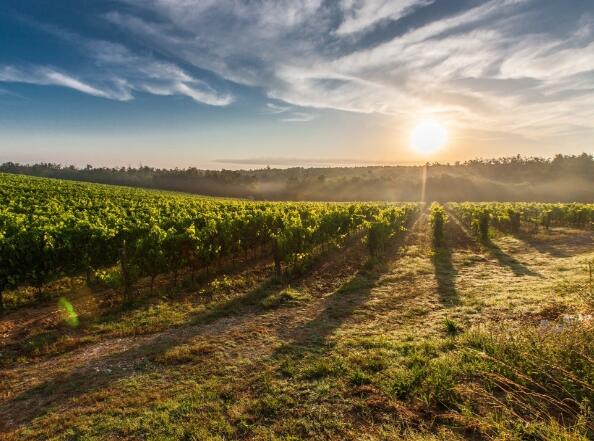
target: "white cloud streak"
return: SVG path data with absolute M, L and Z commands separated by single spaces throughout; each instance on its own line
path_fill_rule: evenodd
M 266 105 L 266 109 L 265 114 L 274 115 L 282 115 L 278 120 L 282 122 L 292 123 L 307 122 L 311 121 L 317 117 L 314 114 L 297 110 L 292 106 L 285 106 L 269 102 Z
M 280 121 L 285 122 L 291 123 L 298 122 L 308 122 L 314 120 L 316 116 L 309 113 L 301 112 L 292 112 L 287 116 L 280 119 Z
M 565 133 L 573 127 L 594 129 L 594 20 L 591 13 L 569 15 L 575 24 L 554 30 L 544 19 L 550 6 L 535 0 L 489 0 L 462 11 L 436 14 L 441 5 L 433 0 L 340 0 L 333 2 L 318 0 L 260 0 L 256 8 L 253 3 L 234 0 L 120 0 L 127 8 L 116 8 L 102 16 L 107 22 L 145 45 L 146 53 L 133 53 L 122 45 L 104 42 L 87 42 L 86 47 L 100 69 L 114 74 L 114 78 L 94 79 L 57 72 L 27 71 L 18 76 L 115 99 L 129 99 L 138 91 L 161 95 L 185 95 L 197 101 L 213 105 L 227 105 L 233 101 L 232 95 L 219 92 L 180 65 L 206 70 L 235 83 L 256 87 L 275 102 L 267 104 L 267 112 L 285 121 L 297 122 L 314 118 L 306 108 L 392 115 L 400 119 L 411 119 L 425 112 L 437 112 L 456 127 L 492 131 L 493 127 L 520 136 L 534 138 Z M 415 13 L 433 7 L 433 13 L 415 21 Z
M 336 31 L 337 35 L 344 35 L 363 31 L 376 24 L 383 21 L 390 20 L 395 21 L 407 15 L 412 12 L 414 8 L 427 5 L 433 2 L 433 0 L 341 0 L 341 8 L 344 14 L 344 19 Z
M 197 102 L 214 106 L 226 106 L 234 101 L 230 93 L 219 93 L 205 82 L 192 76 L 176 65 L 165 61 L 157 60 L 152 57 L 134 54 L 126 47 L 118 43 L 89 39 L 51 27 L 43 26 L 42 29 L 67 40 L 75 37 L 85 50 L 85 54 L 90 57 L 98 73 L 91 75 L 91 79 L 85 80 L 51 67 L 43 66 L 0 66 L 0 82 L 15 82 L 49 86 L 59 86 L 75 90 L 82 93 L 103 98 L 121 101 L 133 100 L 135 92 L 143 92 L 164 96 L 179 95 L 186 96 Z
M 277 104 L 271 103 L 267 103 L 267 111 L 264 113 L 273 114 L 279 114 L 284 113 L 290 110 L 292 108 L 288 106 L 282 106 Z
M 31 67 L 19 68 L 12 66 L 0 66 L 0 82 L 6 82 L 23 83 L 50 86 L 58 86 L 72 89 L 87 94 L 99 97 L 124 101 L 128 100 L 132 97 L 125 93 L 118 93 L 114 91 L 102 90 L 84 82 L 77 78 L 48 67 L 39 67 L 35 66 Z

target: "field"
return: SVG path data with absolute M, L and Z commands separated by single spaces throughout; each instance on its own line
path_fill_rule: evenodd
M 0 323 L 0 440 L 48 439 L 315 440 L 487 440 L 594 440 L 594 284 L 594 204 L 480 203 L 433 204 L 331 203 L 283 203 L 201 198 L 177 194 L 0 174 L 0 289 L 4 311 Z

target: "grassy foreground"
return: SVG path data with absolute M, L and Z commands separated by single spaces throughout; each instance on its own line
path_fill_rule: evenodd
M 300 439 L 357 440 L 453 440 L 458 439 L 581 440 L 594 439 L 594 323 L 591 318 L 593 302 L 587 264 L 594 259 L 594 238 L 591 232 L 558 229 L 545 233 L 496 237 L 487 246 L 476 243 L 451 221 L 446 225 L 445 244 L 438 252 L 432 250 L 426 219 L 421 219 L 402 241 L 377 259 L 369 260 L 364 246 L 355 240 L 319 257 L 306 271 L 282 285 L 273 283 L 271 262 L 248 262 L 197 286 L 174 286 L 165 276 L 151 297 L 147 286 L 144 297 L 132 308 L 119 307 L 119 296 L 108 289 L 86 289 L 81 281 L 55 287 L 55 298 L 44 305 L 17 310 L 0 319 L 0 440 L 71 439 L 296 440 Z M 57 302 L 59 295 L 67 298 L 69 307 Z

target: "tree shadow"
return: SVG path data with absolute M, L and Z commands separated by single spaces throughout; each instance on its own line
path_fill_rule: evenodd
M 460 303 L 460 298 L 455 283 L 458 273 L 453 264 L 451 250 L 448 248 L 440 248 L 435 250 L 432 257 L 432 261 L 434 268 L 434 272 L 437 284 L 437 290 L 441 302 L 446 306 L 454 306 Z
M 446 212 L 448 213 L 448 220 L 446 224 L 446 244 L 452 248 L 475 250 L 480 249 L 476 239 L 467 229 L 450 209 L 446 208 Z
M 188 268 L 179 271 L 177 277 L 170 273 L 166 273 L 158 276 L 154 292 L 150 293 L 148 278 L 143 278 L 135 283 L 136 294 L 129 302 L 125 302 L 120 292 L 111 292 L 111 298 L 99 299 L 105 301 L 107 308 L 92 321 L 95 323 L 107 323 L 120 320 L 131 312 L 150 306 L 154 302 L 165 298 L 171 301 L 180 301 L 190 299 L 195 303 L 206 304 L 212 302 L 215 294 L 210 292 L 201 297 L 195 295 L 202 290 L 208 290 L 209 283 L 215 281 L 222 276 L 233 278 L 247 272 L 262 274 L 268 272 L 267 265 L 271 262 L 269 257 L 255 257 L 253 258 L 231 263 L 229 258 L 222 259 L 207 275 L 204 268 L 200 269 L 192 277 L 191 272 Z M 103 289 L 103 293 L 110 293 L 110 290 Z
M 498 260 L 499 265 L 507 267 L 513 272 L 515 276 L 519 277 L 528 276 L 538 277 L 542 277 L 540 274 L 532 270 L 523 264 L 512 256 L 504 252 L 498 245 L 491 241 L 483 242 L 484 247 Z
M 291 330 L 292 346 L 315 345 L 325 345 L 328 337 L 334 333 L 346 320 L 353 316 L 356 310 L 370 298 L 371 292 L 377 282 L 389 269 L 388 263 L 371 260 L 366 264 L 345 284 L 325 298 L 320 311 L 315 317 L 301 327 Z
M 308 353 L 314 353 L 322 357 L 326 355 L 332 346 L 329 337 L 333 335 L 338 328 L 356 315 L 357 310 L 371 298 L 372 291 L 382 277 L 389 272 L 394 262 L 399 258 L 402 246 L 406 244 L 410 238 L 409 231 L 390 243 L 385 252 L 380 258 L 371 258 L 366 261 L 349 281 L 341 286 L 325 298 L 318 314 L 306 323 L 296 328 L 289 329 L 284 337 L 291 342 L 282 346 L 271 355 L 269 359 L 276 359 L 288 356 L 299 358 Z
M 344 367 L 342 359 L 334 357 L 332 353 L 336 343 L 331 337 L 345 324 L 362 321 L 366 318 L 358 315 L 358 311 L 372 298 L 372 292 L 383 275 L 389 272 L 393 260 L 383 260 L 371 259 L 362 266 L 349 281 L 341 286 L 325 298 L 317 314 L 307 322 L 287 330 L 280 336 L 287 342 L 278 348 L 264 360 L 264 365 L 273 366 L 277 375 L 283 377 L 301 375 L 308 379 L 313 380 L 338 372 Z M 249 381 L 257 385 L 261 378 L 257 375 L 252 377 Z
M 128 349 L 93 359 L 63 375 L 57 375 L 30 389 L 26 390 L 0 405 L 0 433 L 8 429 L 9 420 L 12 427 L 17 427 L 50 412 L 53 408 L 84 394 L 98 390 L 118 381 L 141 373 L 150 371 L 155 368 L 153 360 L 173 347 L 185 344 L 205 331 L 208 324 L 225 315 L 240 316 L 249 312 L 258 301 L 269 295 L 272 290 L 283 288 L 269 280 L 242 296 L 232 299 L 218 306 L 195 315 L 183 326 L 142 339 Z M 193 325 L 197 329 L 191 329 Z
M 513 235 L 518 239 L 536 250 L 542 254 L 547 254 L 553 257 L 558 258 L 564 258 L 571 257 L 571 254 L 553 245 L 547 241 L 540 240 L 536 237 L 532 235 L 523 232 Z
M 215 332 L 222 333 L 231 326 L 254 318 L 254 314 L 262 314 L 268 310 L 262 307 L 262 300 L 285 289 L 286 285 L 269 278 L 255 288 L 235 297 L 193 315 L 182 326 L 144 338 L 140 338 L 136 344 L 132 341 L 132 347 L 93 359 L 67 373 L 58 374 L 38 385 L 22 392 L 8 400 L 0 404 L 0 432 L 16 428 L 50 412 L 65 402 L 108 386 L 113 383 L 144 372 L 149 372 L 157 368 L 153 361 L 170 349 L 187 343 L 196 337 L 213 329 L 207 326 L 218 321 L 217 319 L 230 317 L 230 320 L 223 320 Z M 351 289 L 339 290 L 346 303 L 344 308 L 339 307 L 340 298 L 331 301 L 326 314 L 321 314 L 313 327 L 320 327 L 321 336 L 331 332 L 334 326 L 338 326 L 341 318 L 349 315 L 358 303 L 354 294 L 354 284 Z M 340 266 L 345 264 L 345 251 L 341 250 L 334 256 L 325 256 L 328 274 L 333 274 Z M 329 318 L 330 323 L 322 323 Z M 296 282 L 297 278 L 290 281 Z
M 326 346 L 328 338 L 347 320 L 353 316 L 357 309 L 369 300 L 373 289 L 382 276 L 389 272 L 393 263 L 399 258 L 402 247 L 410 242 L 411 234 L 421 216 L 420 215 L 410 223 L 404 233 L 393 238 L 386 244 L 385 251 L 379 256 L 368 258 L 349 281 L 332 292 L 329 296 L 325 297 L 319 313 L 307 323 L 291 331 L 289 337 L 294 343 L 284 347 L 283 351 L 290 350 L 291 347 L 301 347 L 305 345 Z

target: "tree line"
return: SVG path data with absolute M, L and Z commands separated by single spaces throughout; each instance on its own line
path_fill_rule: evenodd
M 193 167 L 182 169 L 167 169 L 148 167 L 79 167 L 48 163 L 27 165 L 8 162 L 0 165 L 0 172 L 101 183 L 170 190 L 214 196 L 240 197 L 262 200 L 362 201 L 366 200 L 415 201 L 420 199 L 422 184 L 421 179 L 424 166 L 380 166 L 312 168 L 295 167 L 286 169 L 267 168 L 254 170 L 201 170 Z M 480 159 L 446 164 L 434 163 L 427 164 L 426 196 L 428 200 L 447 201 L 528 201 L 555 202 L 594 202 L 594 156 L 584 153 L 580 155 L 557 155 L 552 158 L 524 157 L 518 156 L 493 159 Z

